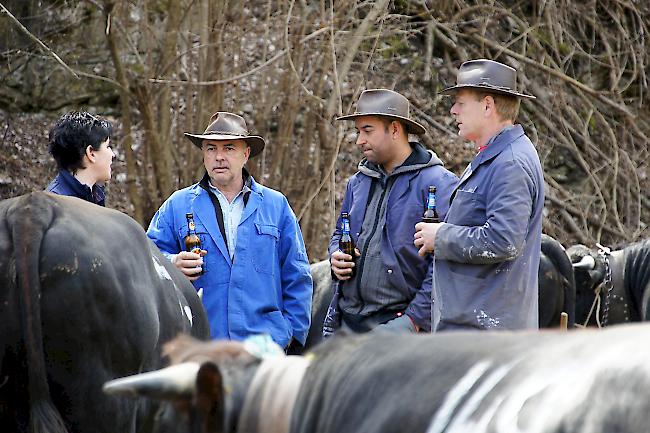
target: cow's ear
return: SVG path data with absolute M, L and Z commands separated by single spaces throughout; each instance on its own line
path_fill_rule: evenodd
M 224 419 L 225 403 L 225 389 L 223 377 L 218 366 L 210 361 L 202 364 L 197 374 L 196 381 L 196 406 L 201 418 L 202 428 L 202 432 L 216 432 L 225 431 Z

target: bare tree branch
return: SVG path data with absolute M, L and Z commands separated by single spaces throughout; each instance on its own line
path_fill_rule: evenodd
M 191 81 L 175 80 L 149 79 L 150 82 L 157 83 L 161 83 L 175 85 L 209 86 L 219 84 L 224 84 L 238 80 L 254 74 L 277 61 L 288 53 L 287 49 L 284 49 L 270 59 L 258 66 L 252 69 L 238 75 L 224 79 L 209 81 Z M 300 43 L 304 43 L 319 36 L 329 30 L 328 27 L 323 27 L 313 32 L 300 40 Z
M 76 78 L 79 79 L 80 77 L 52 50 L 46 45 L 40 39 L 35 36 L 24 26 L 20 22 L 1 2 L 0 4 L 0 8 L 4 13 L 8 15 L 11 20 L 15 23 L 22 32 L 26 34 L 29 38 L 35 42 L 42 48 L 55 58 L 58 63 L 60 64 Z

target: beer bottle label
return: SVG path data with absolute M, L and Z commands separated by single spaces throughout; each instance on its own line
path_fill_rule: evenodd
M 431 193 L 431 191 L 428 195 L 428 199 L 427 206 L 429 209 L 432 209 L 436 207 L 436 197 L 435 193 Z
M 189 225 L 189 229 L 190 231 L 194 231 L 195 230 L 195 226 L 194 221 L 190 221 L 188 225 Z
M 348 233 L 350 232 L 349 220 L 348 219 L 344 219 L 343 222 L 343 232 Z

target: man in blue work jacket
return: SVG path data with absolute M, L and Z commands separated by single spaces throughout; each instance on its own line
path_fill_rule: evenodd
M 213 115 L 204 134 L 184 134 L 189 140 L 202 150 L 206 173 L 200 182 L 175 192 L 164 202 L 151 221 L 147 234 L 159 248 L 193 283 L 197 289 L 203 288 L 203 301 L 210 323 L 212 338 L 241 340 L 252 334 L 268 333 L 278 345 L 286 348 L 292 342 L 304 345 L 310 324 L 312 281 L 303 239 L 297 220 L 284 195 L 257 183 L 244 167 L 246 162 L 263 151 L 266 143 L 262 137 L 250 135 L 243 117 L 227 112 L 218 112 Z M 202 254 L 185 251 L 184 239 L 188 232 L 187 213 L 193 213 L 196 231 L 201 241 Z
M 538 327 L 538 278 L 544 197 L 543 173 L 536 149 L 524 132 L 521 125 L 515 124 L 521 98 L 535 98 L 516 91 L 516 69 L 494 61 L 481 59 L 466 62 L 461 65 L 455 86 L 442 90 L 455 95 L 455 102 L 451 109 L 461 137 L 474 143 L 478 153 L 463 174 L 451 197 L 451 204 L 443 223 L 417 223 L 414 243 L 421 254 L 434 251 L 432 331 L 467 329 L 525 329 Z

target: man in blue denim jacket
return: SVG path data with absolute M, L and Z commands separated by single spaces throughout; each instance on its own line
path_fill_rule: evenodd
M 535 98 L 516 91 L 516 71 L 511 67 L 489 60 L 476 60 L 463 63 L 458 73 L 457 85 L 444 90 L 455 94 L 455 103 L 451 109 L 461 137 L 474 143 L 479 152 L 460 178 L 459 184 L 453 193 L 449 210 L 443 223 L 418 223 L 414 243 L 423 255 L 434 250 L 432 327 L 434 331 L 465 329 L 522 329 L 538 327 L 538 271 L 540 256 L 544 183 L 542 168 L 535 148 L 520 126 L 513 124 L 519 109 L 520 98 Z
M 340 217 L 329 248 L 332 271 L 339 283 L 324 329 L 325 333 L 330 332 L 339 325 L 333 319 L 339 311 L 342 324 L 356 332 L 365 332 L 374 328 L 395 331 L 428 331 L 430 327 L 431 256 L 420 257 L 412 242 L 415 224 L 422 219 L 429 186 L 437 187 L 438 213 L 444 217 L 448 207 L 449 197 L 458 177 L 444 168 L 437 156 L 418 143 L 408 141 L 408 134 L 424 134 L 424 128 L 409 117 L 409 101 L 397 92 L 385 89 L 365 90 L 358 100 L 356 113 L 338 118 L 354 120 L 357 133 L 356 143 L 363 152 L 365 158 L 358 165 L 358 172 L 349 179 L 341 211 L 349 213 L 351 235 L 357 247 L 358 258 L 352 263 L 352 257 L 339 251 L 338 246 L 341 233 Z
M 244 119 L 232 113 L 218 112 L 213 115 L 209 125 L 203 134 L 184 134 L 198 147 L 202 149 L 206 173 L 200 182 L 175 192 L 163 204 L 151 221 L 147 234 L 159 248 L 193 283 L 197 289 L 203 288 L 203 301 L 210 323 L 212 337 L 240 340 L 254 334 L 269 334 L 278 345 L 287 348 L 292 341 L 304 346 L 310 323 L 312 281 L 303 239 L 297 220 L 284 195 L 257 183 L 243 167 L 248 159 L 262 153 L 266 142 L 259 136 L 249 135 Z M 185 251 L 184 239 L 188 231 L 186 213 L 193 213 L 196 230 L 202 245 L 202 254 Z

